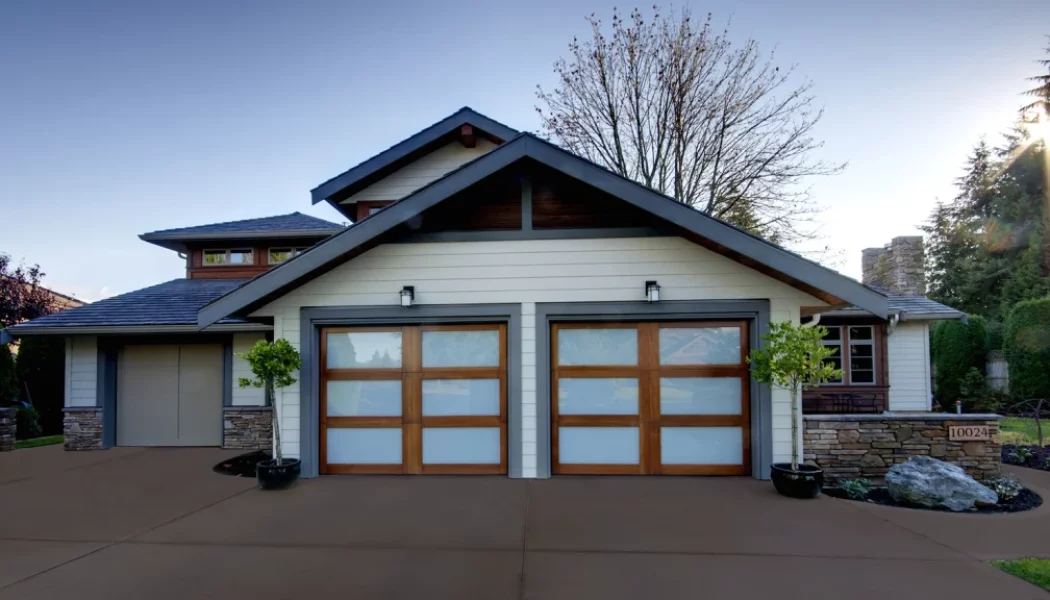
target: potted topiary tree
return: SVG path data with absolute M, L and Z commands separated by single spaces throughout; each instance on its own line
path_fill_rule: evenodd
M 266 389 L 268 397 L 272 398 L 275 389 L 293 384 L 297 380 L 291 375 L 301 368 L 301 358 L 297 350 L 286 340 L 282 338 L 271 342 L 260 340 L 248 352 L 236 354 L 249 363 L 255 379 L 239 378 L 238 383 L 240 387 L 260 387 Z M 280 437 L 280 426 L 276 404 L 271 413 L 271 422 L 273 441 L 273 458 L 257 463 L 257 479 L 262 489 L 282 489 L 292 484 L 300 475 L 300 460 L 283 458 Z
M 752 366 L 752 376 L 759 382 L 776 385 L 790 390 L 791 395 L 792 445 L 792 463 L 774 463 L 771 469 L 771 478 L 777 491 L 786 496 L 798 498 L 815 498 L 819 496 L 823 483 L 823 470 L 816 466 L 800 464 L 799 447 L 799 419 L 801 396 L 800 391 L 830 380 L 841 378 L 843 372 L 823 362 L 835 352 L 823 345 L 822 340 L 827 332 L 826 328 L 819 326 L 796 325 L 785 322 L 771 324 L 769 333 L 763 336 L 765 347 L 751 351 L 748 361 Z

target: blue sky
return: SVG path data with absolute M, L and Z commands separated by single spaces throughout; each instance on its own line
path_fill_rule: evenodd
M 536 130 L 535 86 L 553 84 L 551 65 L 575 35 L 587 35 L 586 14 L 610 15 L 613 3 L 590 0 L 372 2 L 27 0 L 0 2 L 0 250 L 45 268 L 48 286 L 89 301 L 183 276 L 184 266 L 174 253 L 139 241 L 137 235 L 151 230 L 298 211 L 340 221 L 330 206 L 310 206 L 310 188 L 466 104 L 519 129 Z M 815 199 L 822 205 L 823 242 L 842 252 L 841 271 L 858 277 L 860 250 L 915 231 L 938 197 L 948 199 L 967 152 L 985 133 L 991 142 L 1010 123 L 1050 31 L 1050 3 L 1011 1 L 768 2 L 690 2 L 695 13 L 713 12 L 717 23 L 732 19 L 732 38 L 753 37 L 816 83 L 814 92 L 826 111 L 817 133 L 826 143 L 817 157 L 850 164 L 843 174 L 811 181 Z

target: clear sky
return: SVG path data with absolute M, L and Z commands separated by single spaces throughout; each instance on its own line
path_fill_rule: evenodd
M 310 188 L 465 105 L 519 129 L 537 130 L 534 86 L 553 84 L 551 65 L 575 35 L 587 35 L 585 16 L 594 11 L 608 18 L 614 3 L 600 0 L 319 2 L 186 0 L 8 0 L 0 3 L 0 250 L 45 268 L 47 286 L 89 301 L 183 276 L 185 264 L 174 253 L 139 241 L 136 235 L 153 230 L 300 211 L 337 221 L 341 217 L 327 205 L 310 205 Z M 861 249 L 914 233 L 938 197 L 948 199 L 967 152 L 986 133 L 992 142 L 1012 120 L 1050 32 L 1050 3 L 1044 0 L 829 2 L 756 0 L 690 3 L 696 13 L 712 12 L 719 23 L 731 18 L 733 38 L 752 37 L 814 81 L 818 103 L 827 110 L 817 134 L 827 142 L 818 157 L 850 164 L 842 175 L 812 181 L 827 243 L 842 252 L 841 271 L 859 277 Z

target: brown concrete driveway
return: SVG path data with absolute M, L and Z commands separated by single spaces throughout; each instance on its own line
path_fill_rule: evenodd
M 778 597 L 783 598 L 1048 598 L 1044 592 L 985 565 L 980 559 L 1020 555 L 1050 555 L 1050 506 L 1013 516 L 948 515 L 868 506 L 838 500 L 794 501 L 778 497 L 768 483 L 740 478 L 560 478 L 542 481 L 457 477 L 334 477 L 305 481 L 288 491 L 262 494 L 251 481 L 212 474 L 209 468 L 227 454 L 220 450 L 126 449 L 72 455 L 51 447 L 0 454 L 0 598 L 320 598 L 621 599 Z M 1050 498 L 1050 476 L 1026 470 L 1025 480 Z

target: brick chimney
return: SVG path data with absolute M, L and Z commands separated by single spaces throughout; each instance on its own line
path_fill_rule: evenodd
M 893 238 L 890 243 L 881 248 L 870 248 L 862 250 L 862 283 L 879 286 L 897 294 L 908 295 L 925 295 L 926 289 L 924 266 L 924 251 L 923 238 L 919 236 L 904 236 Z

